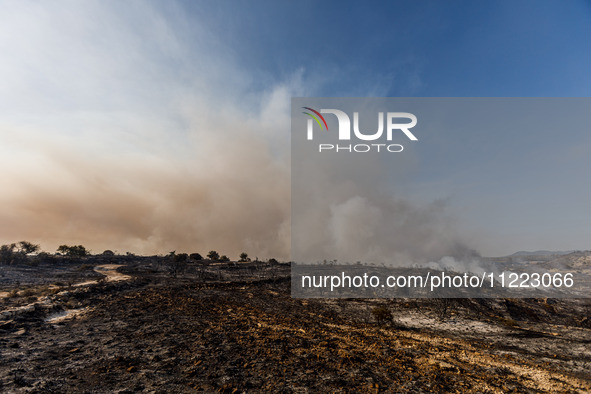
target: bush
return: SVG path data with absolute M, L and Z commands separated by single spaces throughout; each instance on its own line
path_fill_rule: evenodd
M 218 252 L 213 250 L 209 252 L 207 256 L 210 260 L 214 261 L 218 261 L 220 257 Z
M 46 252 L 41 252 L 35 257 L 38 262 L 52 262 L 54 259 L 54 257 L 48 253 Z
M 185 262 L 187 261 L 189 256 L 188 255 L 187 253 L 180 253 L 174 255 L 174 260 L 177 262 Z
M 203 260 L 203 257 L 198 253 L 191 253 L 189 256 L 191 260 L 199 261 Z

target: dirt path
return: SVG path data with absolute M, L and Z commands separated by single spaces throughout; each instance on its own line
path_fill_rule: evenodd
M 120 264 L 106 264 L 95 267 L 95 271 L 106 276 L 106 280 L 110 282 L 120 281 L 127 280 L 131 279 L 131 276 L 123 274 L 117 271 L 118 268 L 124 266 Z
M 36 301 L 20 306 L 5 309 L 0 311 L 0 319 L 13 318 L 22 314 L 33 311 L 38 306 L 42 306 L 45 308 L 49 308 L 56 304 L 56 298 L 51 296 L 43 295 L 38 295 Z M 131 276 L 123 274 L 116 270 L 124 265 L 120 264 L 104 264 L 94 267 L 95 272 L 105 276 L 105 282 L 116 282 L 130 280 Z M 44 321 L 54 323 L 60 321 L 66 320 L 85 313 L 88 308 L 80 309 L 68 309 L 49 315 Z M 74 284 L 73 286 L 77 292 L 81 288 L 96 284 L 100 281 L 92 280 Z M 7 292 L 1 292 L 0 296 L 6 297 L 10 294 Z M 72 291 L 64 290 L 65 291 L 57 294 L 58 297 L 65 292 L 68 293 Z M 50 285 L 49 288 L 59 288 L 54 285 Z
M 123 274 L 117 271 L 118 268 L 125 265 L 119 264 L 102 264 L 104 265 L 99 265 L 94 268 L 94 271 L 106 277 L 105 279 L 107 282 L 111 282 L 122 281 L 131 279 L 132 278 L 128 275 Z M 76 287 L 86 286 L 98 283 L 98 280 L 93 280 L 80 283 L 73 285 Z
M 125 281 L 131 279 L 131 276 L 123 274 L 117 271 L 118 268 L 125 265 L 120 264 L 103 264 L 95 267 L 94 271 L 105 276 L 105 281 L 110 282 L 114 282 Z M 86 307 L 84 308 L 69 309 L 50 315 L 44 320 L 49 323 L 55 323 L 83 315 L 88 312 L 91 308 Z M 75 285 L 75 287 L 80 287 L 98 283 L 99 282 L 96 280 L 80 283 Z

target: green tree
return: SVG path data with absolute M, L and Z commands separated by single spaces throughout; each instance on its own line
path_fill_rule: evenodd
M 242 252 L 239 257 L 240 257 L 240 262 L 244 262 L 249 261 L 248 256 L 249 255 L 245 252 Z
M 225 256 L 227 255 L 222 255 L 219 259 L 219 261 L 223 262 L 227 262 L 230 261 L 229 257 Z
M 60 245 L 57 250 L 59 252 L 69 257 L 76 258 L 85 257 L 89 255 L 89 252 L 84 246 L 80 245 L 71 246 L 65 245 Z
M 0 246 L 0 264 L 5 265 L 22 264 L 30 261 L 27 256 L 28 253 L 33 253 L 39 250 L 39 246 L 26 241 L 22 241 L 17 244 L 15 243 Z
M 220 257 L 219 258 L 219 253 L 216 251 L 213 250 L 209 252 L 207 256 L 210 260 L 214 261 L 218 261 Z
M 2 245 L 0 248 L 0 264 L 5 265 L 9 265 L 13 263 L 16 246 L 17 245 L 13 243 L 13 244 L 6 245 Z
M 18 244 L 19 251 L 25 254 L 26 255 L 27 254 L 36 253 L 40 248 L 40 246 L 27 241 L 20 241 Z

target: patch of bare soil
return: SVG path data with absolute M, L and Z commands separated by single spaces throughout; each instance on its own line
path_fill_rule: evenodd
M 590 310 L 587 301 L 525 300 L 303 300 L 290 298 L 289 266 L 263 265 L 190 266 L 175 279 L 157 262 L 142 261 L 119 267 L 116 271 L 133 277 L 128 280 L 99 283 L 57 292 L 49 296 L 51 307 L 38 306 L 0 321 L 0 392 L 152 392 L 159 393 L 182 392 L 277 392 L 296 393 L 319 392 L 487 392 L 492 393 L 591 392 L 591 328 L 585 319 Z M 378 324 L 372 311 L 378 306 L 390 311 Z M 69 318 L 51 320 L 52 314 L 75 309 Z

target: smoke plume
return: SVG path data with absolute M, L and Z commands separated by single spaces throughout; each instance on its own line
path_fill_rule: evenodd
M 7 84 L 0 94 L 0 105 L 7 110 L 0 117 L 0 183 L 0 240 L 5 243 L 26 239 L 40 244 L 44 250 L 54 251 L 59 244 L 82 244 L 99 253 L 106 249 L 135 253 L 204 252 L 214 249 L 235 259 L 242 250 L 253 256 L 287 258 L 289 251 L 289 98 L 298 89 L 298 75 L 254 89 L 229 49 L 196 19 L 187 22 L 173 5 L 164 11 L 146 3 L 73 3 L 63 8 L 23 2 L 12 4 L 0 18 L 0 45 L 3 49 L 0 69 Z
M 0 223 L 0 241 L 6 243 L 27 239 L 52 252 L 61 244 L 82 244 L 98 254 L 106 249 L 135 253 L 204 252 L 214 249 L 234 259 L 244 250 L 252 257 L 289 259 L 290 251 L 291 212 L 289 131 L 290 97 L 307 94 L 302 70 L 281 80 L 255 81 L 254 73 L 245 69 L 236 55 L 195 12 L 189 20 L 177 3 L 121 2 L 73 2 L 62 8 L 34 2 L 13 2 L 0 14 L 0 72 L 4 86 L 0 91 Z M 354 185 L 333 176 L 328 164 L 322 171 L 310 168 L 310 185 L 330 185 L 295 201 L 299 223 L 293 238 L 303 259 L 313 259 L 327 255 L 336 260 L 411 263 L 465 254 L 470 250 L 459 241 L 444 211 L 444 204 L 438 201 L 423 207 L 377 189 L 371 179 Z

